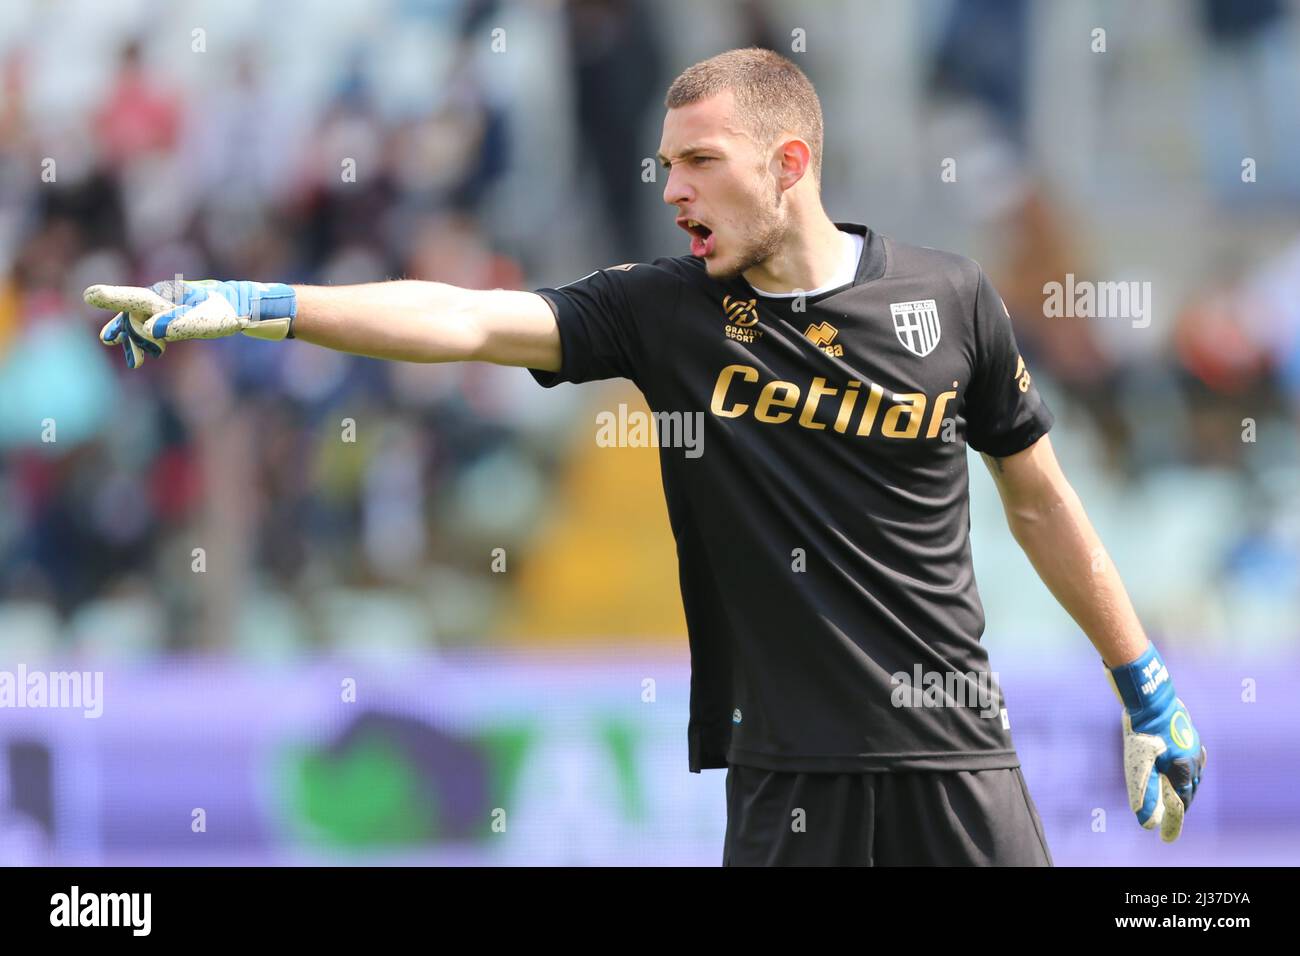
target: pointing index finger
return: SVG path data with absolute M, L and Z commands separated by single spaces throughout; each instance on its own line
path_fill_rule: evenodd
M 148 288 L 140 287 L 100 285 L 92 285 L 83 292 L 84 301 L 95 307 L 119 312 L 152 315 L 173 307 L 174 304 Z

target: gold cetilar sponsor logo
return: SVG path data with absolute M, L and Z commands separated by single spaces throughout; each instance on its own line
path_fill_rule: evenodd
M 794 420 L 802 427 L 814 430 L 831 429 L 837 433 L 870 436 L 877 433 L 883 437 L 903 439 L 934 438 L 940 435 L 948 405 L 957 395 L 957 383 L 932 400 L 923 392 L 900 393 L 888 392 L 879 383 L 850 380 L 843 384 L 831 385 L 826 377 L 818 376 L 805 386 L 779 379 L 763 382 L 758 368 L 732 363 L 718 373 L 710 404 L 710 411 L 718 417 L 734 419 L 749 416 L 762 423 L 779 424 Z
M 741 299 L 726 295 L 722 301 L 724 315 L 727 321 L 725 328 L 727 337 L 746 344 L 752 343 L 762 336 L 762 330 L 755 328 L 758 321 L 757 298 Z
M 837 335 L 839 330 L 828 322 L 824 321 L 816 324 L 809 325 L 804 334 L 811 342 L 823 351 L 834 357 L 843 357 L 843 346 L 839 344 L 832 344 Z

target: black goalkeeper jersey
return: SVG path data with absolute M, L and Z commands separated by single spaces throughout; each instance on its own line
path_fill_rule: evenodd
M 836 223 L 866 239 L 854 282 L 802 300 L 760 298 L 742 277 L 715 281 L 698 258 L 682 256 L 603 269 L 560 288 L 537 289 L 555 311 L 563 350 L 559 373 L 531 372 L 542 386 L 623 377 L 636 383 L 654 413 L 680 413 L 702 423 L 702 445 L 691 453 L 660 435 L 661 474 L 677 553 L 692 663 L 688 758 L 691 771 L 737 764 L 789 771 L 972 770 L 1018 766 L 1002 696 L 980 641 L 985 622 L 970 559 L 966 445 L 998 457 L 1020 452 L 1047 432 L 1053 421 L 1020 358 L 1005 305 L 977 263 L 958 255 L 897 242 L 856 223 Z

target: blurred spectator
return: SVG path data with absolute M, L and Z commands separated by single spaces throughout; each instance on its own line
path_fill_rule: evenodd
M 1202 85 L 1197 104 L 1202 112 L 1199 127 L 1207 177 L 1223 203 L 1235 206 L 1279 200 L 1300 201 L 1300 105 L 1295 96 L 1300 87 L 1300 40 L 1284 0 L 1200 0 L 1200 20 L 1208 46 L 1201 60 Z M 1255 180 L 1244 185 L 1242 163 L 1248 157 L 1256 161 Z
M 1002 135 L 1022 148 L 1025 140 L 1025 86 L 1028 64 L 1028 5 L 1026 0 L 954 0 L 934 55 L 930 82 L 935 95 L 977 101 L 995 117 Z
M 566 6 L 575 108 L 578 154 L 588 175 L 595 177 L 605 227 L 612 241 L 605 254 L 607 262 L 636 261 L 654 257 L 647 252 L 640 200 L 642 194 L 641 161 L 655 150 L 644 138 L 647 110 L 662 97 L 665 78 L 662 53 L 654 21 L 642 0 L 569 0 Z
M 151 78 L 142 63 L 142 51 L 139 41 L 131 41 L 122 51 L 119 69 L 105 100 L 92 119 L 95 137 L 104 158 L 111 168 L 120 170 L 141 157 L 154 152 L 170 152 L 176 147 L 181 123 L 180 103 L 176 94 Z

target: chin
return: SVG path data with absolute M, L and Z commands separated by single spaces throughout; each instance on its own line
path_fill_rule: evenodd
M 712 278 L 722 280 L 731 279 L 741 274 L 743 270 L 735 260 L 722 259 L 716 256 L 703 259 L 707 274 Z

